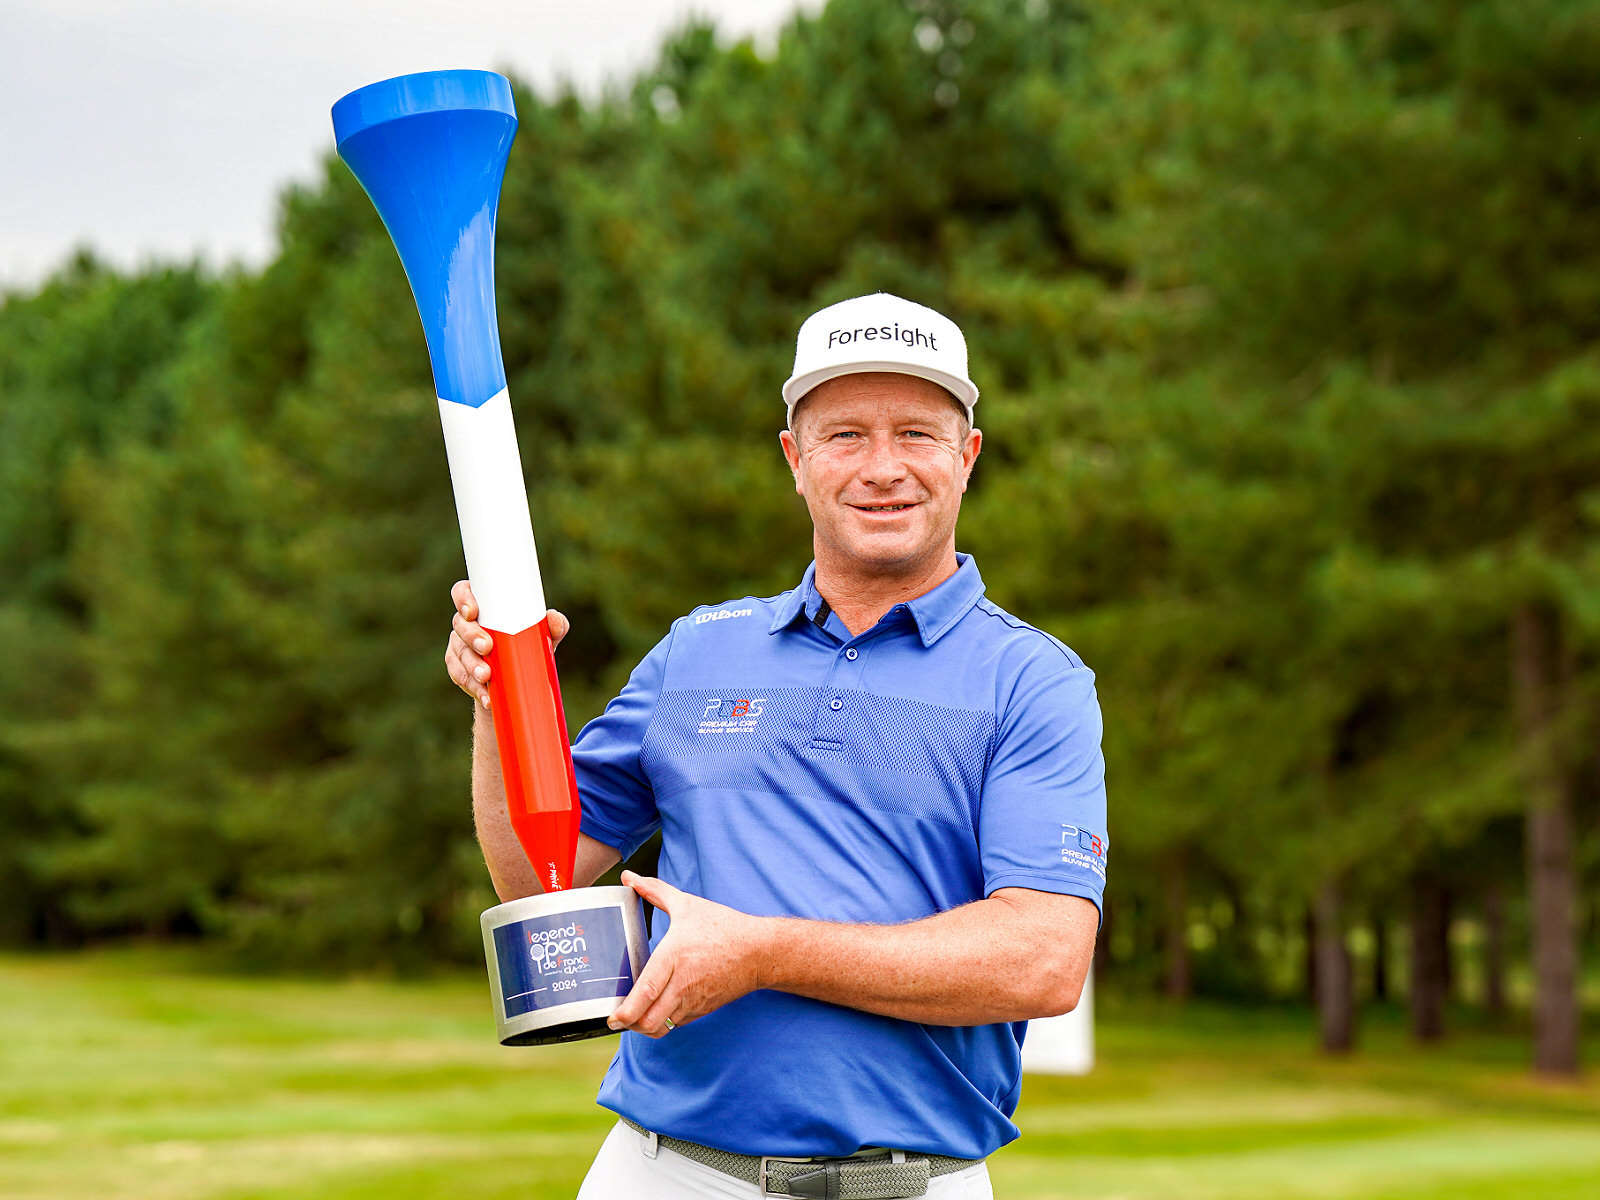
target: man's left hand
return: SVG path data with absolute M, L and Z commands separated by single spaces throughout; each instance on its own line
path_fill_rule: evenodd
M 661 880 L 624 871 L 621 882 L 671 918 L 669 930 L 653 952 L 633 989 L 608 1021 L 613 1030 L 632 1030 L 656 1039 L 669 1032 L 668 1019 L 674 1027 L 682 1026 L 760 987 L 760 964 L 765 945 L 765 920 L 681 891 Z

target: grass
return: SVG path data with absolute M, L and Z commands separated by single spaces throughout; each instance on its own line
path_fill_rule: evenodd
M 169 952 L 115 951 L 76 957 L 0 957 L 0 1196 L 8 1200 L 288 1200 L 401 1200 L 469 1196 L 477 1200 L 570 1199 L 612 1119 L 593 1104 L 594 1091 L 615 1043 L 608 1039 L 555 1048 L 504 1050 L 494 1044 L 485 984 L 472 976 L 421 983 L 255 979 L 208 974 L 203 964 Z M 1600 1084 L 1540 1084 L 1527 1075 L 1521 1038 L 1470 1032 L 1427 1052 L 1409 1046 L 1394 1014 L 1369 1015 L 1361 1053 L 1338 1062 L 1314 1055 L 1305 1013 L 1192 1007 L 1182 1012 L 1101 1004 L 1098 1068 L 1083 1079 L 1028 1078 L 1017 1117 L 1024 1137 L 990 1161 L 1001 1200 L 1092 1197 L 1098 1200 L 1423 1200 L 1564 1200 L 1600 1196 Z

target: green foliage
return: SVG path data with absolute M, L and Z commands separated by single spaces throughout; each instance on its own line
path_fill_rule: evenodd
M 188 328 L 213 297 L 213 287 L 193 268 L 161 268 L 134 279 L 122 279 L 84 251 L 34 295 L 8 297 L 0 311 L 0 639 L 7 652 L 0 656 L 0 898 L 0 940 L 19 941 L 70 935 L 65 897 L 44 878 L 39 856 L 81 830 L 70 782 L 51 766 L 50 723 L 81 715 L 90 679 L 85 636 L 91 601 L 70 565 L 76 526 L 72 484 L 118 446 L 129 443 L 162 445 L 174 431 L 170 378 L 175 361 L 188 349 Z
M 521 126 L 503 190 L 497 254 L 502 339 L 549 596 L 575 620 L 561 659 L 570 719 L 591 717 L 675 616 L 697 603 L 789 587 L 808 559 L 807 523 L 775 445 L 794 329 L 815 307 L 865 290 L 893 290 L 947 311 L 967 329 L 986 440 L 961 529 L 998 602 L 1066 639 L 1100 672 L 1113 803 L 1112 960 L 1145 972 L 1170 879 L 1216 945 L 1199 978 L 1222 990 L 1282 990 L 1290 935 L 1319 880 L 1341 878 L 1359 910 L 1382 919 L 1413 864 L 1445 861 L 1465 883 L 1515 877 L 1518 758 L 1508 708 L 1506 615 L 1529 600 L 1559 612 L 1574 669 L 1559 737 L 1577 767 L 1595 711 L 1600 620 L 1600 315 L 1600 5 L 1574 0 L 1306 4 L 838 0 L 789 24 L 771 58 L 686 26 L 637 80 L 597 101 L 517 93 Z M 163 269 L 125 278 L 81 258 L 41 289 L 0 306 L 0 626 L 14 650 L 0 664 L 0 888 L 16 942 L 131 932 L 204 933 L 266 961 L 414 964 L 475 954 L 475 912 L 491 901 L 469 830 L 466 710 L 440 669 L 448 586 L 462 571 L 424 346 L 401 269 L 370 203 L 332 157 L 318 182 L 284 195 L 278 256 L 258 274 Z

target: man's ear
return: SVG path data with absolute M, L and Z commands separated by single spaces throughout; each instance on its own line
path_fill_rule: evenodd
M 795 492 L 804 497 L 800 468 L 800 449 L 796 438 L 792 430 L 786 429 L 779 433 L 781 446 L 795 483 Z
M 982 431 L 973 427 L 969 433 L 963 450 L 964 470 L 962 482 L 962 491 L 965 492 L 977 459 L 981 451 L 982 439 Z

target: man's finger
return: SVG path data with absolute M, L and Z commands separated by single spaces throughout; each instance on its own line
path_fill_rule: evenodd
M 629 887 L 655 907 L 672 915 L 673 909 L 681 900 L 684 895 L 678 889 L 657 878 L 641 876 L 631 871 L 623 871 L 620 882 Z
M 455 652 L 467 674 L 480 683 L 487 682 L 491 673 L 491 667 L 457 635 L 451 635 L 450 646 Z
M 452 618 L 452 629 L 464 644 L 473 648 L 480 654 L 488 654 L 492 649 L 492 641 L 488 634 L 475 622 L 467 619 L 458 611 Z
M 460 580 L 451 589 L 452 598 L 456 611 L 467 619 L 475 621 L 478 615 L 475 597 L 470 584 L 469 580 Z
M 459 658 L 464 670 L 477 684 L 486 685 L 491 675 L 491 669 L 488 665 L 469 650 L 462 648 L 459 652 Z
M 570 630 L 570 621 L 558 610 L 550 609 L 547 613 L 549 624 L 549 630 L 553 649 L 558 646 Z
M 447 645 L 445 659 L 448 674 L 453 683 L 470 696 L 488 706 L 488 691 L 486 685 L 490 670 L 461 646 L 457 638 L 452 637 Z
M 613 1013 L 608 1022 L 609 1027 L 615 1030 L 634 1027 L 636 1022 L 664 993 L 671 978 L 673 969 L 672 954 L 663 952 L 660 946 L 652 955 L 630 993 Z
M 679 1010 L 683 1005 L 683 990 L 674 982 L 665 988 L 662 995 L 654 1001 L 633 1027 L 638 1032 L 654 1038 L 662 1037 L 669 1032 L 665 1023 L 668 1018 L 672 1019 L 676 1028 L 689 1023 L 691 1016 L 687 1012 L 680 1014 Z
M 475 642 L 470 642 L 457 631 L 450 635 L 450 644 L 461 657 L 461 665 L 467 668 L 467 673 L 481 682 L 490 676 L 490 664 L 482 660 L 486 651 L 480 650 L 476 653 L 471 649 Z M 474 638 L 479 647 L 488 642 L 488 638 Z

